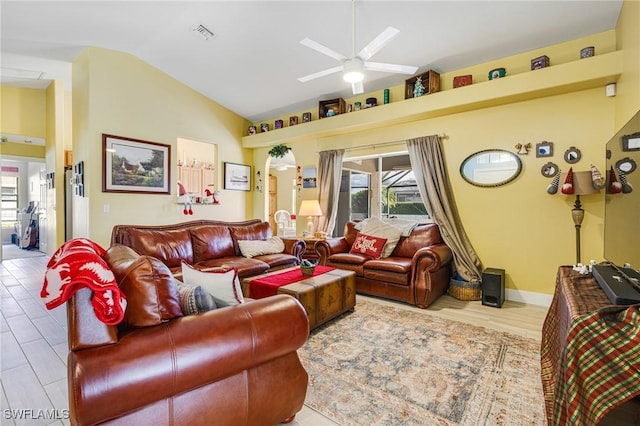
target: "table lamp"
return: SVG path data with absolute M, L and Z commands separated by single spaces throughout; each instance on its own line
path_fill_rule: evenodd
M 313 216 L 321 216 L 323 213 L 320 207 L 318 200 L 302 200 L 298 215 L 303 216 L 308 216 L 307 228 L 307 232 L 310 236 L 314 235 L 314 229 Z
M 591 171 L 583 171 L 579 172 L 573 172 L 573 193 L 564 195 L 575 195 L 576 199 L 572 211 L 572 216 L 576 232 L 576 263 L 581 263 L 580 231 L 582 222 L 584 217 L 584 211 L 581 204 L 580 197 L 582 195 L 589 195 L 599 193 L 599 190 L 594 187 L 592 173 Z M 566 181 L 567 174 L 563 173 L 560 178 L 561 183 Z

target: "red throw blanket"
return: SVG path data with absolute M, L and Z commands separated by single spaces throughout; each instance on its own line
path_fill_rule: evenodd
M 320 265 L 316 266 L 312 275 L 308 276 L 303 275 L 299 267 L 293 270 L 275 274 L 260 278 L 257 278 L 250 281 L 250 297 L 257 299 L 266 297 L 276 295 L 279 287 L 293 283 L 334 270 L 335 268 Z
M 50 310 L 68 301 L 79 288 L 87 287 L 93 290 L 92 303 L 97 318 L 109 325 L 115 325 L 123 321 L 126 304 L 126 298 L 119 288 L 112 272 L 102 257 L 106 253 L 104 249 L 94 242 L 87 239 L 74 239 L 65 243 L 56 251 L 48 262 L 43 285 L 40 295 L 44 300 L 46 307 Z

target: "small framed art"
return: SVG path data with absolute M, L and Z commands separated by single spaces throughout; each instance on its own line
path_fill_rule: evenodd
M 224 189 L 244 191 L 250 191 L 251 187 L 251 167 L 247 165 L 225 162 L 224 165 Z
M 536 157 L 540 158 L 541 157 L 552 157 L 553 155 L 553 142 L 544 141 L 537 144 L 536 145 Z

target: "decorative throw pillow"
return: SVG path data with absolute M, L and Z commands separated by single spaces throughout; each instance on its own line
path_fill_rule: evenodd
M 212 296 L 215 302 L 217 307 L 231 306 L 244 303 L 244 300 L 236 268 L 228 269 L 221 268 L 214 270 L 202 271 L 198 270 L 183 262 L 182 266 L 183 280 L 184 284 L 194 286 L 200 286 Z
M 387 239 L 372 236 L 362 233 L 358 232 L 354 243 L 351 248 L 350 253 L 355 253 L 362 254 L 370 256 L 375 259 L 380 258 L 384 247 L 387 242 Z
M 168 267 L 158 259 L 150 256 L 140 256 L 127 268 L 118 284 L 127 299 L 127 306 L 123 322 L 121 326 L 127 329 L 157 325 L 175 318 L 183 316 L 176 281 Z
M 178 283 L 177 286 L 180 297 L 181 307 L 184 315 L 192 315 L 205 312 L 216 309 L 217 307 L 212 295 L 207 292 L 200 286 L 192 286 L 180 283 Z
M 285 247 L 284 243 L 280 237 L 275 236 L 265 240 L 239 240 L 238 243 L 242 256 L 250 258 L 260 255 L 280 253 L 284 251 Z
M 402 234 L 402 229 L 392 226 L 377 218 L 368 218 L 360 230 L 362 233 L 380 238 L 385 238 L 387 242 L 382 253 L 381 257 L 389 257 L 395 248 Z

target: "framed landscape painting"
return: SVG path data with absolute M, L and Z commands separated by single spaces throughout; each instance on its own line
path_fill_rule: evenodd
M 162 194 L 170 194 L 170 145 L 168 145 L 111 135 L 103 134 L 103 192 L 139 193 Z

